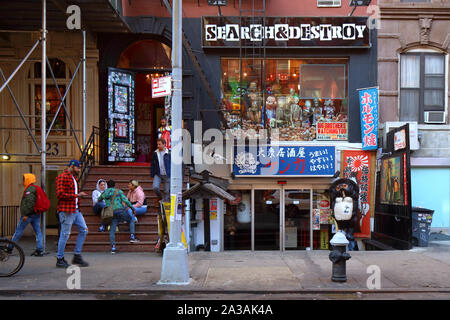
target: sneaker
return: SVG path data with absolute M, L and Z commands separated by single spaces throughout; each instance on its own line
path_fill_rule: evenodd
M 99 228 L 98 232 L 104 232 L 105 230 L 105 226 L 103 225 L 102 224 Z
M 62 258 L 57 258 L 57 259 L 56 267 L 63 268 L 68 268 L 69 266 L 69 264 L 67 262 L 64 258 L 64 257 Z
M 36 249 L 31 255 L 31 256 L 35 256 L 40 257 L 44 256 L 44 255 L 43 251 L 39 250 Z
M 86 267 L 90 265 L 85 261 L 83 259 L 81 255 L 77 254 L 75 254 L 73 258 L 72 263 L 73 264 L 79 265 L 81 267 Z
M 138 239 L 133 235 L 132 235 L 130 241 L 130 243 L 137 243 L 141 241 Z
M 116 249 L 117 248 L 113 247 L 111 249 L 111 254 L 113 254 L 113 255 L 117 253 Z

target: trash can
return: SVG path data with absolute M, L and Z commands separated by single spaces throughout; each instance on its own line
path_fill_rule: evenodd
M 412 242 L 414 246 L 424 247 L 428 247 L 428 243 L 431 229 L 432 217 L 434 210 L 423 208 L 416 207 L 412 207 Z

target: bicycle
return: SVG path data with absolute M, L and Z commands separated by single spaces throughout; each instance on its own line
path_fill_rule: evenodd
M 24 264 L 25 260 L 25 255 L 23 249 L 16 243 L 8 239 L 4 238 L 0 238 L 0 277 L 7 277 L 11 276 L 15 274 L 21 270 Z

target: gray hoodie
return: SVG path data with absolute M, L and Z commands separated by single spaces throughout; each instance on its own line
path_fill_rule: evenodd
M 105 182 L 106 188 L 105 186 L 105 190 L 108 188 L 107 185 L 106 180 L 102 179 L 99 179 L 96 184 L 96 191 L 95 189 L 92 193 L 92 197 L 93 205 L 94 207 L 97 203 L 97 200 L 100 195 L 104 192 L 104 189 L 102 192 L 100 189 L 99 185 L 101 182 Z M 104 203 L 104 200 L 100 201 Z

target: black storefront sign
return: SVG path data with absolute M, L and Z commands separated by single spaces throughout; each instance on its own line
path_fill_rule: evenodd
M 204 17 L 202 19 L 202 46 L 206 48 L 245 47 L 265 46 L 267 48 L 290 48 L 325 47 L 367 48 L 371 47 L 369 28 L 367 26 L 367 17 L 251 17 Z

